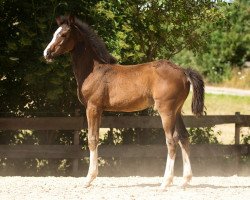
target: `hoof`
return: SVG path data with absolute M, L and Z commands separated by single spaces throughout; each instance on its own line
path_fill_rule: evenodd
M 161 184 L 160 189 L 162 191 L 164 191 L 168 188 L 173 184 L 173 177 L 172 177 L 170 178 L 169 178 Z
M 87 179 L 84 185 L 84 188 L 90 187 L 92 182 L 93 182 L 93 180 L 98 176 L 96 175 L 90 175 L 92 176 L 87 176 L 86 179 Z
M 179 187 L 184 190 L 188 187 L 189 184 L 186 182 L 184 183 Z
M 87 183 L 85 184 L 84 184 L 83 188 L 87 188 L 91 186 L 91 184 Z
M 168 187 L 163 186 L 165 187 L 161 186 L 160 187 L 158 190 L 159 192 L 163 192 L 167 191 L 167 189 Z
M 184 177 L 184 181 L 182 185 L 181 186 L 182 189 L 186 189 L 189 185 L 190 180 L 191 182 L 192 176 L 191 174 L 190 176 L 188 176 Z
M 90 187 L 91 185 L 91 183 L 90 182 L 86 182 L 83 187 L 86 188 Z

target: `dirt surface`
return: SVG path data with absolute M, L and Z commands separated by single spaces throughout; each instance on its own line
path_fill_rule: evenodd
M 206 93 L 217 94 L 235 95 L 238 96 L 250 96 L 250 90 L 246 90 L 233 88 L 217 87 L 210 86 L 206 86 L 205 89 Z
M 179 187 L 183 178 L 179 177 L 175 177 L 173 186 L 171 186 L 167 191 L 160 191 L 159 188 L 162 178 L 158 177 L 114 177 L 116 178 L 99 177 L 95 180 L 92 186 L 88 188 L 83 188 L 84 178 L 62 177 L 0 177 L 0 199 L 82 199 L 94 200 L 99 199 L 117 199 L 121 200 L 136 199 L 186 199 L 184 200 L 203 199 L 231 199 L 250 199 L 250 177 L 241 177 L 234 176 L 230 177 L 194 177 L 189 187 L 184 190 Z

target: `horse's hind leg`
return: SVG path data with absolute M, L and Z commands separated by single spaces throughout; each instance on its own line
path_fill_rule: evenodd
M 165 189 L 169 186 L 170 186 L 173 181 L 174 173 L 174 164 L 176 155 L 176 151 L 177 143 L 174 139 L 173 137 L 175 126 L 175 117 L 176 119 L 175 112 L 169 108 L 173 107 L 167 104 L 165 106 L 161 106 L 157 105 L 157 108 L 162 120 L 162 123 L 165 134 L 167 147 L 168 149 L 168 153 L 165 171 L 164 175 L 164 179 L 161 185 L 162 190 L 163 189 Z
M 89 168 L 86 181 L 85 186 L 86 187 L 90 186 L 91 182 L 97 177 L 98 173 L 98 147 L 99 133 L 99 129 L 101 118 L 101 112 L 96 106 L 92 105 L 88 105 L 86 111 L 88 123 L 88 145 L 90 152 L 90 159 Z
M 176 126 L 175 128 L 176 134 L 174 134 L 179 140 L 179 144 L 181 148 L 182 152 L 183 164 L 183 175 L 184 181 L 182 185 L 182 187 L 186 187 L 191 179 L 192 179 L 192 173 L 190 161 L 189 157 L 190 153 L 189 145 L 188 132 L 184 124 L 181 114 L 178 114 L 176 120 Z

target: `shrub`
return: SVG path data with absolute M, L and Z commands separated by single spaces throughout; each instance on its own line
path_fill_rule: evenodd
M 221 133 L 222 132 L 218 131 L 215 132 L 212 127 L 206 127 L 202 128 L 190 128 L 189 131 L 189 139 L 191 144 L 219 144 L 219 142 L 217 136 L 221 135 Z

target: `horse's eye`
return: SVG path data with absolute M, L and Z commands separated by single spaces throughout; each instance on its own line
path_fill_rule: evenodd
M 66 37 L 66 34 L 64 33 L 60 33 L 56 36 L 59 37 L 64 37 L 62 38 Z
M 63 38 L 67 36 L 65 35 L 67 34 L 64 33 L 60 34 L 60 37 L 64 37 Z

